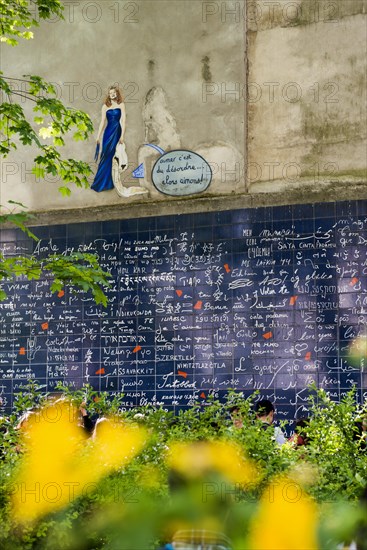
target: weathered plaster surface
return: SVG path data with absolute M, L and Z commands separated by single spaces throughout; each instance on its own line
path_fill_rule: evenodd
M 298 0 L 297 2 L 252 3 L 252 10 L 257 9 L 257 22 L 252 16 L 248 55 L 249 68 L 248 89 L 249 160 L 248 169 L 249 191 L 266 193 L 288 189 L 294 192 L 307 181 L 320 188 L 330 183 L 339 182 L 342 188 L 350 182 L 361 181 L 367 182 L 367 129 L 366 62 L 367 26 L 365 10 L 366 4 L 358 1 L 347 1 L 331 2 Z M 299 13 L 296 21 L 294 13 Z

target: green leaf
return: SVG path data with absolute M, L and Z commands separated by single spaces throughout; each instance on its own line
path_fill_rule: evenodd
M 32 168 L 32 173 L 35 174 L 36 178 L 37 178 L 41 179 L 45 177 L 45 169 L 41 167 L 36 165 L 36 166 Z
M 68 187 L 62 186 L 63 187 L 59 187 L 59 189 L 58 189 L 62 196 L 67 197 L 71 195 L 71 191 Z
M 59 146 L 63 146 L 65 144 L 64 140 L 60 137 L 55 137 L 53 140 L 54 145 Z
M 74 132 L 73 139 L 76 141 L 80 141 L 84 140 L 84 136 L 83 136 L 82 132 L 76 132 L 75 134 Z

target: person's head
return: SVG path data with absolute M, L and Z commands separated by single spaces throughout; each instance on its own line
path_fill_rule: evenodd
M 30 419 L 33 414 L 34 416 L 35 410 L 29 410 L 25 412 L 24 412 L 18 420 L 16 427 L 17 430 L 26 431 L 28 428 Z
M 116 102 L 118 104 L 122 103 L 123 99 L 122 94 L 118 86 L 117 85 L 113 85 L 109 87 L 107 96 L 105 100 L 105 103 L 108 108 L 112 105 L 112 101 Z
M 274 419 L 274 414 L 275 410 L 273 404 L 268 400 L 260 400 L 260 401 L 256 403 L 255 408 L 256 415 L 259 420 L 272 424 Z
M 301 431 L 308 427 L 309 423 L 309 419 L 305 417 L 306 418 L 302 418 L 296 419 L 295 430 L 300 432 Z
M 243 421 L 242 417 L 241 412 L 238 406 L 232 406 L 230 409 L 230 413 L 233 424 L 234 427 L 238 428 L 242 428 L 243 426 Z

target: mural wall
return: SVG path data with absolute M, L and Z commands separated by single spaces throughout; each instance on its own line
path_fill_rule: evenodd
M 367 338 L 367 205 L 366 201 L 355 201 L 230 211 L 44 227 L 37 230 L 41 240 L 37 243 L 26 240 L 20 231 L 10 230 L 2 233 L 1 249 L 7 256 L 27 249 L 39 257 L 50 252 L 88 251 L 98 253 L 101 265 L 114 276 L 107 307 L 96 306 L 92 298 L 66 288 L 56 294 L 51 294 L 49 281 L 16 280 L 4 284 L 10 299 L 0 304 L 2 322 L 0 332 L 0 391 L 4 406 L 11 406 L 14 393 L 22 390 L 28 380 L 36 380 L 51 392 L 60 381 L 75 389 L 89 382 L 96 390 L 123 393 L 126 407 L 154 404 L 175 410 L 198 402 L 205 404 L 211 396 L 222 397 L 231 387 L 248 395 L 259 389 L 259 395 L 276 403 L 278 419 L 291 419 L 308 414 L 308 385 L 313 382 L 330 392 L 331 399 L 338 400 L 354 386 L 358 400 L 363 401 L 367 398 L 366 352 Z
M 61 183 L 47 175 L 46 182 L 37 182 L 31 172 L 32 154 L 24 149 L 6 160 L 3 170 L 3 199 L 20 200 L 32 209 L 39 210 L 116 205 L 135 201 L 168 201 L 173 196 L 200 194 L 211 195 L 244 192 L 244 151 L 245 121 L 244 96 L 240 102 L 229 88 L 227 101 L 213 101 L 214 81 L 234 82 L 244 90 L 245 60 L 245 36 L 242 19 L 231 18 L 226 25 L 210 14 L 202 3 L 183 0 L 127 1 L 95 1 L 83 0 L 79 2 L 65 2 L 65 21 L 44 22 L 36 32 L 33 41 L 20 45 L 13 51 L 9 48 L 4 56 L 2 69 L 9 75 L 19 75 L 25 72 L 39 74 L 54 83 L 59 97 L 68 105 L 86 111 L 92 118 L 96 134 L 90 142 L 69 143 L 67 153 L 90 163 L 94 173 L 89 191 L 76 189 L 68 202 L 56 192 Z M 173 150 L 187 151 L 193 161 L 181 163 L 178 159 L 165 165 L 165 191 L 157 174 L 154 182 L 151 174 L 154 165 L 163 154 Z M 115 151 L 118 144 L 125 146 L 125 150 Z M 97 140 L 100 149 L 95 157 Z M 15 80 L 12 87 L 22 86 Z

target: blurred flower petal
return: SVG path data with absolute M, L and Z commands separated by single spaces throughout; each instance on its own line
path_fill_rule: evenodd
M 318 546 L 317 539 L 317 506 L 305 492 L 301 485 L 290 478 L 283 477 L 273 481 L 269 487 L 265 490 L 261 498 L 259 511 L 255 517 L 250 528 L 249 543 L 250 550 L 317 550 Z
M 200 477 L 210 470 L 214 470 L 220 473 L 234 483 L 239 483 L 243 484 L 256 482 L 258 475 L 257 469 L 250 460 L 243 458 L 240 447 L 233 443 L 218 441 L 200 441 L 192 443 L 175 443 L 171 446 L 168 458 L 168 465 L 185 476 L 193 478 Z
M 56 402 L 46 407 L 31 417 L 26 428 L 24 440 L 25 452 L 15 484 L 12 499 L 13 518 L 18 522 L 26 522 L 33 521 L 48 513 L 56 511 L 70 503 L 73 499 L 90 491 L 100 479 L 113 469 L 124 465 L 138 453 L 144 443 L 144 432 L 138 427 L 126 427 L 121 423 L 106 421 L 101 429 L 95 442 L 86 439 L 82 428 L 77 425 L 77 410 L 66 402 Z

